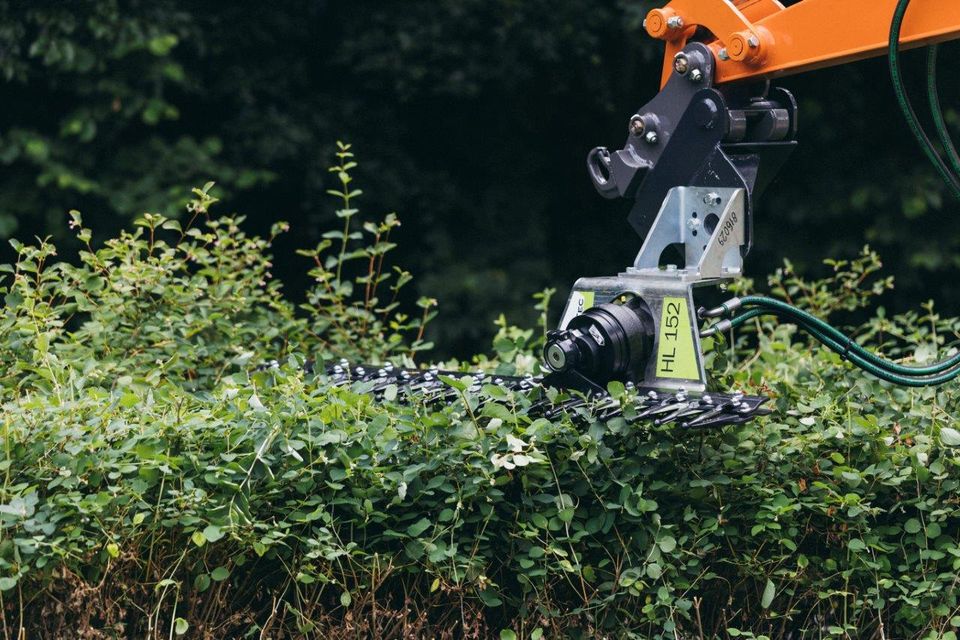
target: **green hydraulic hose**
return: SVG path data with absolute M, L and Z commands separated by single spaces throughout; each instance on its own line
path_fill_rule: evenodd
M 878 378 L 897 385 L 911 387 L 922 387 L 939 385 L 953 380 L 960 376 L 960 368 L 955 368 L 941 374 L 928 377 L 916 377 L 896 374 L 885 368 L 879 367 L 861 357 L 858 353 L 848 352 L 844 345 L 836 342 L 830 337 L 811 329 L 811 334 L 819 341 L 832 350 L 849 360 L 855 365 Z
M 750 310 L 741 316 L 745 319 L 735 326 L 749 319 L 746 314 L 763 309 L 796 320 L 812 333 L 816 332 L 829 338 L 836 344 L 841 345 L 841 354 L 855 354 L 860 358 L 874 366 L 884 369 L 890 373 L 908 376 L 925 376 L 939 374 L 960 365 L 960 353 L 942 361 L 929 365 L 908 366 L 899 364 L 877 356 L 856 343 L 850 338 L 829 324 L 813 315 L 781 301 L 761 296 L 748 296 L 741 299 L 742 305 Z
M 935 128 L 948 160 L 955 174 L 960 176 L 960 158 L 946 124 L 940 102 L 937 78 L 938 47 L 936 45 L 928 47 L 927 66 L 927 94 Z
M 851 342 L 846 336 L 842 336 L 842 341 L 835 340 L 832 334 L 823 333 L 814 326 L 806 324 L 799 318 L 793 317 L 803 329 L 820 342 L 858 367 L 882 380 L 895 384 L 912 387 L 934 386 L 956 379 L 960 374 L 960 368 L 956 368 L 943 373 L 931 371 L 934 367 L 925 368 L 938 375 L 926 376 L 916 375 L 923 367 L 903 367 L 911 373 L 902 375 L 890 369 L 889 366 L 900 367 L 902 366 L 880 359 Z M 759 308 L 749 310 L 729 321 L 729 328 L 735 328 L 749 320 L 762 315 L 781 315 L 780 311 Z M 880 361 L 881 365 L 873 361 Z
M 923 129 L 908 97 L 901 72 L 899 53 L 899 43 L 904 17 L 911 0 L 899 0 L 892 20 L 888 48 L 888 61 L 896 99 L 907 121 L 909 127 L 927 157 L 947 185 L 953 196 L 960 200 L 960 181 L 943 161 L 933 144 Z
M 757 316 L 772 314 L 789 318 L 823 344 L 865 371 L 881 379 L 895 384 L 912 387 L 937 385 L 956 379 L 960 374 L 960 353 L 931 365 L 907 366 L 890 361 L 875 355 L 826 322 L 785 302 L 761 296 L 748 296 L 740 300 L 730 301 L 707 313 L 705 317 L 716 317 L 730 314 L 740 305 L 747 310 L 737 317 L 719 322 L 713 328 L 714 332 L 738 327 Z M 888 48 L 888 59 L 895 96 L 910 129 L 927 157 L 954 196 L 960 200 L 960 159 L 944 119 L 940 103 L 936 72 L 938 49 L 934 46 L 928 48 L 927 71 L 927 94 L 936 131 L 950 165 L 946 164 L 923 128 L 907 94 L 900 66 L 900 36 L 905 15 L 911 0 L 899 0 L 891 24 Z

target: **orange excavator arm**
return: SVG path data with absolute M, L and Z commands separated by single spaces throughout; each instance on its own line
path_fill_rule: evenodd
M 645 27 L 650 36 L 667 42 L 662 81 L 664 86 L 673 71 L 673 59 L 696 33 L 712 49 L 717 61 L 715 82 L 719 84 L 757 77 L 776 77 L 853 61 L 878 55 L 884 52 L 888 43 L 891 17 L 897 4 L 897 0 L 805 0 L 786 8 L 777 0 L 674 0 L 664 7 L 650 11 L 645 21 Z M 905 47 L 928 45 L 960 37 L 960 0 L 913 0 L 906 14 L 901 33 L 901 44 Z M 712 34 L 712 39 L 703 39 L 703 29 Z

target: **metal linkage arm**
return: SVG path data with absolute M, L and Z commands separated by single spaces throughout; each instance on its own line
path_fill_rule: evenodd
M 692 42 L 676 55 L 672 63 L 670 80 L 661 92 L 629 118 L 627 139 L 622 149 L 612 152 L 601 146 L 588 155 L 588 169 L 595 188 L 606 198 L 622 197 L 636 200 L 628 220 L 640 236 L 646 239 L 672 190 L 680 187 L 703 188 L 707 193 L 741 189 L 745 195 L 743 249 L 744 256 L 751 246 L 751 221 L 753 203 L 793 149 L 797 125 L 797 108 L 793 97 L 783 89 L 769 89 L 763 82 L 721 87 L 715 87 L 716 60 L 710 49 L 702 43 Z M 705 207 L 689 211 L 691 224 L 705 223 L 709 210 Z M 699 241 L 699 252 L 707 250 L 709 236 L 691 229 L 690 235 Z M 662 240 L 668 244 L 684 241 L 679 238 Z
M 667 42 L 662 84 L 666 84 L 673 70 L 673 59 L 694 35 L 707 43 L 717 58 L 716 83 L 721 84 L 743 79 L 776 77 L 822 67 L 837 65 L 881 54 L 885 49 L 897 0 L 805 0 L 786 8 L 776 0 L 674 0 L 663 8 L 651 10 L 645 22 L 646 30 L 651 36 Z M 953 0 L 914 0 L 906 14 L 900 40 L 905 47 L 932 44 L 960 37 L 960 3 Z

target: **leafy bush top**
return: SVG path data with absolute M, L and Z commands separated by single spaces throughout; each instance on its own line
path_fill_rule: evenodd
M 16 245 L 20 260 L 6 270 L 0 351 L 3 448 L 0 464 L 0 594 L 5 634 L 66 637 L 493 637 L 745 637 L 954 638 L 958 617 L 960 434 L 956 429 L 957 395 L 952 388 L 911 390 L 890 387 L 853 371 L 832 353 L 814 350 L 788 325 L 759 324 L 732 343 L 707 344 L 718 384 L 773 395 L 777 412 L 755 423 L 700 434 L 631 423 L 628 417 L 601 424 L 585 409 L 548 421 L 526 415 L 535 397 L 486 386 L 479 394 L 457 386 L 461 401 L 443 407 L 373 403 L 361 388 L 336 388 L 304 370 L 305 361 L 326 358 L 412 359 L 434 303 L 425 299 L 414 318 L 401 313 L 394 294 L 410 275 L 384 267 L 393 217 L 356 229 L 350 153 L 344 146 L 337 170 L 343 227 L 309 255 L 316 284 L 300 314 L 270 278 L 269 240 L 246 236 L 239 218 L 209 218 L 210 187 L 197 191 L 192 210 L 204 225 L 184 227 L 155 215 L 144 216 L 134 231 L 80 253 L 76 262 L 59 262 L 52 244 Z M 828 281 L 807 283 L 787 268 L 770 279 L 772 291 L 828 314 L 858 306 L 892 283 L 874 278 L 879 262 L 869 252 L 849 263 L 836 263 Z M 927 312 L 872 321 L 861 335 L 895 355 L 926 359 L 957 335 L 958 323 Z M 503 324 L 492 356 L 475 364 L 507 374 L 532 367 L 542 332 Z M 78 236 L 87 244 L 91 235 L 75 213 Z M 626 407 L 630 392 L 614 388 Z

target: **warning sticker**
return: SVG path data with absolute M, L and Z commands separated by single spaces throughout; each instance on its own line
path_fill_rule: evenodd
M 694 380 L 699 379 L 699 373 L 696 350 L 690 324 L 687 300 L 681 297 L 664 297 L 663 302 L 662 315 L 660 325 L 656 369 L 656 376 L 663 378 L 669 378 Z

